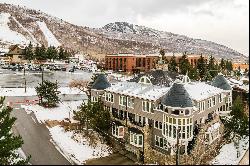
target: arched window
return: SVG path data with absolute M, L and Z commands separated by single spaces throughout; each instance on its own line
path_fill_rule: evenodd
M 149 78 L 145 76 L 144 76 L 140 78 L 139 83 L 146 84 L 152 84 Z

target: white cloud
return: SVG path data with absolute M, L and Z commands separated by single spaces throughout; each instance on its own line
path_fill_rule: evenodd
M 75 24 L 92 27 L 100 27 L 111 22 L 120 21 L 125 21 L 139 25 L 143 25 L 157 29 L 168 31 L 174 33 L 186 35 L 190 37 L 199 38 L 216 42 L 232 48 L 246 55 L 249 55 L 249 17 L 248 13 L 249 9 L 249 0 L 173 0 L 175 1 L 169 0 L 31 0 L 0 0 L 2 2 L 24 5 L 31 8 L 38 9 L 68 21 Z

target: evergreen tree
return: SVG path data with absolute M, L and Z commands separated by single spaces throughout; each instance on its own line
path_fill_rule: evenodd
M 201 55 L 199 59 L 197 61 L 197 67 L 200 79 L 203 80 L 204 80 L 204 78 L 206 74 L 206 62 L 203 56 Z
M 232 136 L 234 137 L 236 135 L 244 136 L 244 135 L 248 136 L 249 134 L 249 121 L 247 116 L 245 112 L 244 111 L 244 106 L 242 100 L 240 96 L 237 96 L 237 97 L 233 104 L 232 111 L 230 112 L 230 116 L 225 122 L 225 128 L 227 136 Z
M 221 71 L 222 71 L 223 73 L 226 68 L 226 64 L 224 59 L 222 57 L 220 64 Z
M 169 64 L 168 65 L 168 70 L 174 72 L 178 72 L 176 60 L 175 56 L 173 55 L 170 60 Z
M 56 107 L 60 100 L 58 96 L 61 93 L 58 90 L 59 87 L 57 83 L 54 83 L 46 80 L 42 82 L 44 83 L 39 83 L 39 84 L 35 89 L 40 100 L 42 105 L 48 107 Z M 46 100 L 43 100 L 44 99 Z
M 65 59 L 64 50 L 62 47 L 59 48 L 58 59 L 63 60 L 61 59 Z
M 37 46 L 35 48 L 35 58 L 38 60 L 42 59 L 41 58 L 40 48 L 37 43 Z
M 53 49 L 50 45 L 47 49 L 47 50 L 46 54 L 48 59 L 51 61 L 52 60 L 54 55 L 52 54 L 54 54 Z
M 40 47 L 41 60 L 46 60 L 47 58 L 47 53 L 46 55 L 47 52 L 45 47 L 42 43 L 41 49 Z
M 102 101 L 101 100 L 100 98 L 97 103 L 96 101 L 93 105 L 93 114 L 94 112 L 93 126 L 94 126 L 99 130 L 106 132 L 107 132 L 110 127 L 111 123 L 111 119 L 109 111 L 106 109 L 104 109 L 104 105 Z
M 80 110 L 78 111 L 74 111 L 74 119 L 79 121 L 81 126 L 81 130 L 84 125 L 85 125 L 88 132 L 89 127 L 92 127 L 92 129 L 95 129 L 107 132 L 110 127 L 111 121 L 111 119 L 110 114 L 108 110 L 104 109 L 104 105 L 102 101 L 99 98 L 98 102 L 91 102 L 89 99 L 87 104 L 83 103 L 80 107 Z
M 188 73 L 186 72 L 188 72 L 190 68 L 190 64 L 187 58 L 187 55 L 184 53 L 182 57 L 180 58 L 179 65 L 180 73 L 184 75 Z
M 195 67 L 190 67 L 190 69 L 188 73 L 188 77 L 193 80 L 198 80 L 199 78 L 198 71 L 197 73 L 197 68 Z
M 80 126 L 81 128 L 79 129 L 83 130 L 82 129 L 85 125 L 87 132 L 89 128 L 89 126 L 92 122 L 92 120 L 94 116 L 93 111 L 92 113 L 93 108 L 92 110 L 92 104 L 90 100 L 91 99 L 89 99 L 87 104 L 83 102 L 81 106 L 80 105 L 80 109 L 79 111 L 75 111 L 73 112 L 74 114 L 74 119 L 79 121 L 80 122 Z
M 206 76 L 207 80 L 210 80 L 211 77 L 211 79 L 218 75 L 218 70 L 216 65 L 215 64 L 215 58 L 212 56 L 211 55 L 209 60 L 208 67 L 208 72 Z
M 34 59 L 33 48 L 33 46 L 31 42 L 30 42 L 27 48 L 27 45 L 25 48 L 25 59 L 29 60 L 29 62 Z
M 227 74 L 231 74 L 232 69 L 233 71 L 232 62 L 228 60 L 226 60 L 225 69 L 226 67 L 227 73 Z
M 15 117 L 11 117 L 10 114 L 13 109 L 10 107 L 4 107 L 4 102 L 5 98 L 1 96 L 0 101 L 0 164 L 3 165 L 27 165 L 30 158 L 30 156 L 25 160 L 21 159 L 19 155 L 14 151 L 16 150 L 22 146 L 23 142 L 22 138 L 19 136 L 14 136 L 12 132 L 11 131 L 13 125 L 16 120 L 16 118 Z

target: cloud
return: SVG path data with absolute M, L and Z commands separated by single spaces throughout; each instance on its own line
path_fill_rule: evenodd
M 37 9 L 58 17 L 75 24 L 92 27 L 101 27 L 111 22 L 124 21 L 157 29 L 185 35 L 192 37 L 199 38 L 216 42 L 230 47 L 244 54 L 248 55 L 249 49 L 249 20 L 249 0 L 34 0 L 0 0 L 2 2 L 24 5 L 31 8 Z

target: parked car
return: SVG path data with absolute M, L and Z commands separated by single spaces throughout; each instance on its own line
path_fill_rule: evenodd
M 70 71 L 68 72 L 74 72 L 75 71 L 74 68 L 72 68 L 68 70 Z
M 66 67 L 62 67 L 61 70 L 62 71 L 66 71 Z

